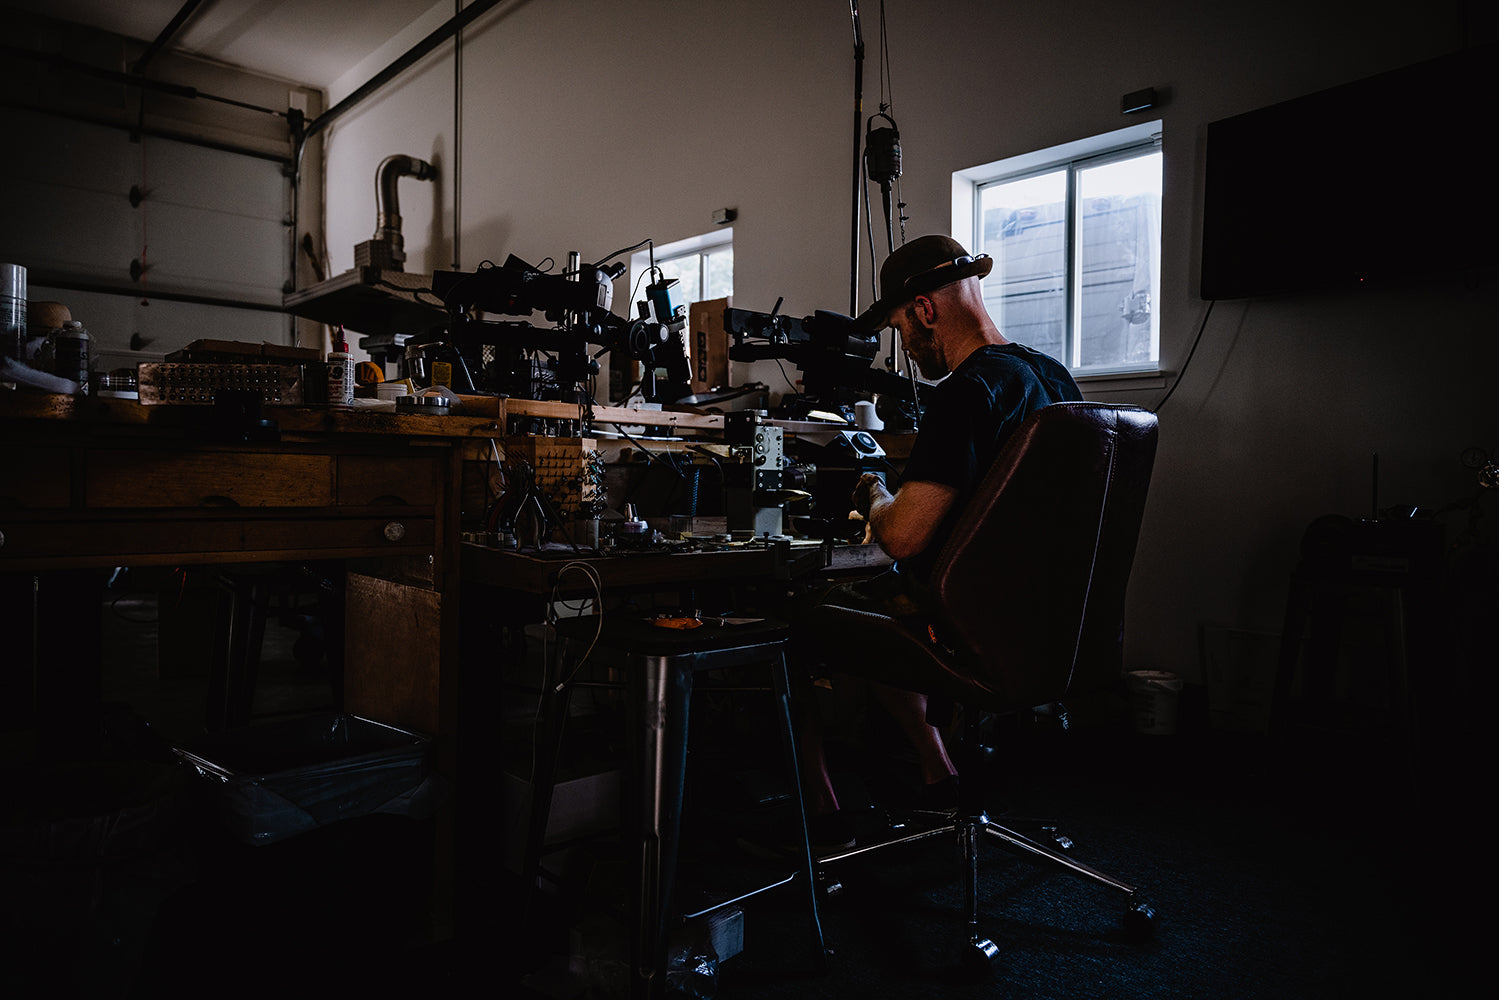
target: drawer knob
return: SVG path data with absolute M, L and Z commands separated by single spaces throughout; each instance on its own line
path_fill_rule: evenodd
M 383 532 L 386 539 L 391 542 L 398 542 L 402 540 L 406 532 L 405 526 L 401 522 L 391 521 L 386 524 Z

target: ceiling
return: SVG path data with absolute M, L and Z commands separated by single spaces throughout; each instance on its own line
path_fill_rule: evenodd
M 149 42 L 154 41 L 183 9 L 193 8 L 190 16 L 169 40 L 168 49 L 200 55 L 241 68 L 326 90 L 329 86 L 427 12 L 441 0 L 196 0 L 106 0 L 4 0 L 4 7 L 23 10 Z

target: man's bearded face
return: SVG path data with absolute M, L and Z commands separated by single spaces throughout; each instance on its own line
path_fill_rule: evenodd
M 902 316 L 903 321 L 898 327 L 905 348 L 916 362 L 924 378 L 934 381 L 945 377 L 949 371 L 936 342 L 934 329 L 923 322 L 916 309 L 915 304 L 911 303 L 905 306 Z

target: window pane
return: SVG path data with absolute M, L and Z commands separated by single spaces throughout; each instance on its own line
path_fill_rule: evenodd
M 679 290 L 683 302 L 688 305 L 700 299 L 700 255 L 693 253 L 681 257 L 656 262 L 665 279 L 678 278 L 680 282 Z
M 721 249 L 710 251 L 707 255 L 704 299 L 715 299 L 731 296 L 733 289 L 733 246 L 729 245 Z
M 988 252 L 996 263 L 985 282 L 985 303 L 1005 336 L 1067 362 L 1069 358 L 1066 341 L 1066 169 L 1026 178 L 984 185 L 980 190 L 980 238 L 974 252 Z
M 1077 369 L 1083 371 L 1153 363 L 1157 357 L 1159 282 L 1158 275 L 1161 179 L 1161 153 L 1151 153 L 1078 170 L 1080 316 Z

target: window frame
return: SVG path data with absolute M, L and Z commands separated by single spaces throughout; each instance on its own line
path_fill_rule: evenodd
M 952 236 L 975 253 L 985 252 L 979 241 L 983 231 L 981 192 L 988 185 L 1017 181 L 1065 169 L 1065 199 L 1064 272 L 1066 309 L 1064 333 L 1065 357 L 1060 359 L 1078 380 L 1160 375 L 1160 320 L 1157 312 L 1152 347 L 1152 361 L 1087 367 L 1073 364 L 1080 356 L 1082 284 L 1079 280 L 1081 219 L 1076 209 L 1078 171 L 1136 157 L 1162 148 L 1162 121 L 1156 120 L 954 172 L 952 176 Z M 1160 262 L 1164 257 L 1158 240 L 1156 247 L 1156 284 L 1161 283 Z M 1151 308 L 1158 310 L 1161 296 L 1157 294 Z

